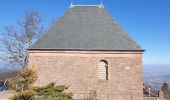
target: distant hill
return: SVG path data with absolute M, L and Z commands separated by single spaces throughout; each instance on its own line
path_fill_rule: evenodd
M 158 64 L 160 65 L 152 64 L 146 64 L 148 65 L 144 64 L 143 66 L 143 70 L 144 76 L 157 76 L 170 74 L 170 65 L 162 65 Z
M 0 68 L 0 80 L 6 80 L 4 79 L 9 78 L 16 75 L 17 70 L 12 68 L 11 69 L 5 68 Z
M 156 89 L 160 89 L 160 87 L 165 80 L 170 86 L 170 73 L 169 75 L 165 75 L 155 76 L 144 77 L 144 82 L 148 85 Z
M 144 65 L 143 68 L 144 78 L 144 82 L 151 87 L 156 89 L 160 89 L 160 87 L 165 80 L 169 85 L 170 83 L 170 65 Z
M 8 62 L 2 61 L 0 61 L 0 80 L 5 80 L 5 79 L 10 77 L 16 74 L 16 73 L 19 68 L 16 66 L 9 67 L 11 66 Z
M 2 70 L 5 66 L 6 65 L 5 61 L 0 60 L 0 71 L 2 71 Z

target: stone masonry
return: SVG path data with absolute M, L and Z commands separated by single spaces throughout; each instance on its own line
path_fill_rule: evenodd
M 134 52 L 125 52 L 108 51 L 110 52 L 104 51 L 46 51 L 30 50 L 29 53 L 29 68 L 33 68 L 37 72 L 38 76 L 38 80 L 35 82 L 34 86 L 42 86 L 55 81 L 57 85 L 61 85 L 66 84 L 70 86 L 68 90 L 67 91 L 74 93 L 74 95 L 73 99 L 83 99 L 87 97 L 91 90 L 95 91 L 97 92 L 97 96 L 99 100 L 143 100 L 143 91 L 142 57 L 142 52 L 138 51 Z M 98 64 L 101 59 L 106 60 L 108 63 L 108 80 L 103 81 L 99 80 L 98 69 Z

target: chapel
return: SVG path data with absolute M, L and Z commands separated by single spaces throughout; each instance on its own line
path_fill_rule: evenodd
M 41 36 L 29 49 L 29 68 L 32 68 L 36 70 L 38 78 L 34 85 L 37 86 L 42 86 L 52 82 L 56 82 L 56 85 L 61 85 L 65 84 L 69 85 L 69 89 L 67 91 L 71 92 L 74 94 L 73 98 L 78 100 L 86 98 L 90 93 L 92 91 L 96 91 L 98 100 L 143 100 L 143 83 L 142 60 L 142 55 L 144 51 L 120 26 L 114 18 L 107 12 L 105 7 L 101 4 L 99 5 L 71 5 L 62 17 L 55 21 L 46 34 Z

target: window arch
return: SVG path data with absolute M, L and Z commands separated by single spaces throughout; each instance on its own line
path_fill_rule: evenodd
M 99 79 L 102 80 L 108 80 L 108 62 L 105 60 L 100 60 L 98 65 Z

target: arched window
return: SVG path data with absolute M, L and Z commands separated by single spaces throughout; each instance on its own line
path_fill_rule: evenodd
M 99 64 L 98 65 L 99 79 L 102 80 L 108 80 L 108 62 L 105 60 L 100 60 Z

